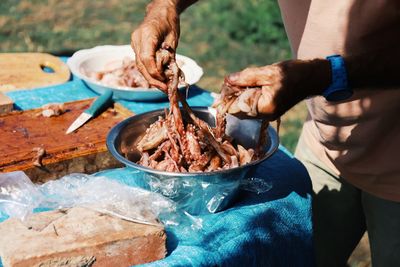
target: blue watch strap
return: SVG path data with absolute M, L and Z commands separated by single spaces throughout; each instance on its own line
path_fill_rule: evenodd
M 331 68 L 332 80 L 331 84 L 328 88 L 324 90 L 323 95 L 328 101 L 341 101 L 347 99 L 352 96 L 353 92 L 349 87 L 348 82 L 346 69 L 344 59 L 339 55 L 333 55 L 325 58 L 330 61 Z

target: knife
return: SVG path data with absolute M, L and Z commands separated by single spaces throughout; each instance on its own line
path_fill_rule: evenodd
M 111 90 L 107 90 L 105 93 L 100 96 L 92 103 L 90 107 L 83 112 L 69 127 L 66 132 L 66 134 L 68 134 L 74 131 L 80 127 L 93 117 L 97 116 L 98 115 L 106 108 L 111 105 L 112 101 L 112 96 L 113 94 Z

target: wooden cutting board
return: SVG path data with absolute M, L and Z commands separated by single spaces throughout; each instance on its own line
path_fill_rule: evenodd
M 57 57 L 44 53 L 0 53 L 0 92 L 5 92 L 23 89 L 28 89 L 64 83 L 70 79 L 70 72 L 68 66 Z M 45 71 L 53 71 L 50 73 Z
M 25 172 L 34 182 L 44 182 L 48 180 L 58 178 L 70 173 L 93 173 L 103 169 L 113 168 L 121 166 L 106 149 L 106 137 L 111 128 L 121 121 L 133 115 L 131 111 L 127 110 L 121 104 L 115 104 L 97 117 L 89 121 L 73 133 L 66 135 L 65 131 L 76 118 L 92 104 L 92 99 L 64 103 L 66 112 L 60 116 L 47 118 L 41 115 L 42 108 L 23 111 L 16 111 L 0 116 L 0 134 L 1 138 L 0 147 L 0 173 L 21 170 Z M 42 148 L 46 151 L 42 161 L 43 166 L 35 166 L 34 159 L 37 154 L 37 148 Z

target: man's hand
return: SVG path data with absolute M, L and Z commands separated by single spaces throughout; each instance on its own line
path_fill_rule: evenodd
M 221 96 L 226 99 L 235 94 L 241 102 L 246 101 L 253 104 L 253 101 L 239 95 L 249 94 L 245 91 L 253 90 L 250 95 L 255 98 L 257 110 L 256 114 L 248 112 L 249 108 L 241 103 L 232 109 L 241 117 L 251 116 L 254 117 L 261 117 L 272 121 L 278 118 L 288 110 L 303 99 L 309 96 L 320 94 L 330 83 L 330 66 L 328 60 L 317 59 L 312 61 L 296 60 L 290 60 L 262 67 L 247 68 L 240 72 L 232 74 L 226 77 L 222 91 Z M 251 89 L 258 88 L 256 91 Z
M 166 43 L 170 47 L 175 50 L 178 43 L 180 27 L 179 24 L 179 15 L 176 7 L 172 6 L 168 3 L 170 1 L 154 1 L 147 8 L 147 13 L 145 18 L 139 27 L 131 34 L 131 44 L 136 56 L 136 63 L 139 70 L 147 80 L 151 86 L 154 86 L 164 91 L 166 91 L 165 77 L 161 68 L 156 65 L 156 52 L 160 47 L 162 43 Z
M 143 21 L 135 31 L 131 34 L 131 44 L 136 56 L 136 63 L 139 70 L 144 76 L 151 86 L 157 87 L 165 92 L 167 88 L 165 81 L 166 78 L 163 73 L 162 66 L 157 66 L 156 62 L 156 53 L 163 43 L 170 48 L 175 51 L 177 47 L 180 33 L 180 27 L 179 14 L 184 11 L 187 7 L 196 2 L 196 0 L 154 0 L 147 6 L 146 15 Z

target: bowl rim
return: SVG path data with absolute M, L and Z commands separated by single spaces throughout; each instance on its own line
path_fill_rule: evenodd
M 116 51 L 120 51 L 124 53 L 131 49 L 131 55 L 134 60 L 135 54 L 133 50 L 130 45 L 101 45 L 90 48 L 83 49 L 76 51 L 71 57 L 67 59 L 67 64 L 72 74 L 76 76 L 80 79 L 89 84 L 93 84 L 97 86 L 103 87 L 122 92 L 144 92 L 149 93 L 154 92 L 158 93 L 160 90 L 154 87 L 147 88 L 139 87 L 117 86 L 111 86 L 101 82 L 89 77 L 84 73 L 80 69 L 81 65 L 88 60 L 93 58 L 102 52 Z M 199 66 L 195 60 L 189 57 L 180 54 L 176 54 L 177 60 L 181 60 L 185 62 L 185 64 L 190 64 L 192 69 L 196 74 L 195 78 L 188 84 L 191 85 L 196 84 L 200 80 L 204 73 L 203 69 Z
M 268 127 L 268 134 L 271 144 L 265 155 L 260 159 L 249 163 L 245 165 L 233 168 L 208 172 L 170 172 L 157 170 L 140 165 L 129 160 L 122 156 L 116 149 L 115 144 L 117 138 L 122 129 L 128 125 L 132 121 L 139 117 L 158 112 L 164 112 L 164 109 L 158 109 L 146 112 L 135 115 L 122 121 L 116 125 L 109 131 L 106 142 L 107 147 L 111 154 L 119 161 L 127 166 L 149 173 L 157 175 L 168 176 L 172 176 L 187 177 L 199 175 L 204 176 L 211 176 L 221 174 L 226 174 L 245 169 L 257 165 L 270 157 L 278 150 L 279 146 L 279 137 L 277 133 L 274 128 L 270 124 Z M 204 106 L 193 106 L 192 109 L 198 111 L 207 111 L 213 114 L 217 111 L 213 108 Z

